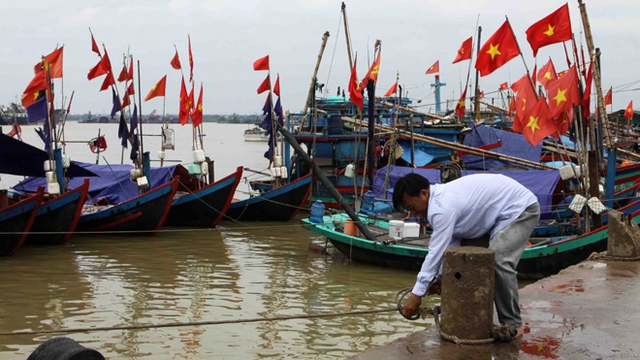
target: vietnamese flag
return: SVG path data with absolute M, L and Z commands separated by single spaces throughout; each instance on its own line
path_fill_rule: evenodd
M 465 104 L 467 88 L 465 86 L 465 89 L 461 95 L 460 99 L 459 100 L 456 104 L 455 111 L 456 115 L 460 118 L 459 119 L 465 118 L 464 117 L 466 113 L 466 102 Z
M 530 26 L 526 31 L 527 36 L 527 40 L 530 44 L 533 51 L 534 58 L 537 54 L 539 48 L 552 44 L 571 40 L 572 34 L 568 5 L 566 2 L 565 4 L 549 15 Z
M 365 89 L 369 81 L 377 82 L 379 70 L 381 51 L 378 51 L 378 54 L 375 61 L 372 64 L 370 68 L 362 81 L 359 86 L 360 89 Z
M 363 109 L 363 95 L 359 86 L 358 78 L 356 70 L 357 57 L 356 55 L 353 65 L 350 77 L 349 86 L 348 91 L 349 89 L 349 98 L 351 102 L 361 109 Z
M 548 90 L 549 102 L 549 116 L 552 120 L 557 117 L 574 106 L 580 103 L 580 100 L 578 88 L 578 74 L 575 65 L 568 70 L 566 75 L 561 77 L 557 80 L 549 84 Z
M 508 20 L 506 20 L 503 24 L 487 41 L 480 50 L 476 61 L 475 68 L 479 71 L 481 76 L 485 76 L 490 74 L 505 64 L 512 59 L 520 54 L 520 52 L 514 35 Z
M 561 114 L 558 118 L 554 120 L 555 126 L 556 124 L 557 132 L 551 135 L 553 136 L 551 137 L 558 138 L 558 134 L 563 134 L 569 130 L 569 128 L 573 122 L 574 116 L 574 108 L 572 108 L 567 111 Z
M 145 102 L 155 97 L 160 96 L 165 96 L 166 85 L 166 81 L 167 75 L 165 75 L 155 84 L 149 92 L 144 99 Z
M 537 75 L 537 79 L 546 89 L 549 83 L 556 80 L 558 77 L 553 63 L 550 58 L 549 61 L 538 71 Z
M 203 85 L 201 82 L 201 86 L 197 104 L 194 109 L 190 114 L 193 122 L 193 126 L 196 127 L 202 123 L 203 115 L 202 108 L 203 110 Z
M 605 107 L 607 105 L 611 105 L 612 103 L 612 87 L 610 87 L 609 91 L 607 93 L 604 98 Z
M 518 91 L 516 96 L 514 121 L 512 127 L 513 131 L 518 132 L 522 132 L 529 114 L 538 100 L 537 95 L 532 83 L 526 75 L 522 78 L 524 79 Z
M 512 83 L 511 88 L 513 91 L 517 93 L 519 90 L 521 86 L 523 81 L 528 77 L 524 76 L 517 80 L 516 82 Z
M 557 131 L 556 124 L 548 116 L 548 110 L 546 98 L 543 95 L 536 103 L 526 118 L 523 123 L 522 134 L 529 143 L 533 146 L 537 146 L 543 139 Z
M 182 77 L 180 94 L 179 99 L 179 110 L 178 119 L 180 123 L 184 126 L 188 122 L 189 116 L 189 111 L 190 109 L 188 96 L 184 79 L 184 77 Z
M 509 88 L 508 83 L 509 82 L 505 82 L 501 84 L 500 83 L 499 90 L 507 90 Z
M 463 42 L 460 48 L 457 53 L 456 57 L 453 62 L 453 64 L 464 60 L 468 60 L 471 59 L 472 53 L 472 37 L 469 38 Z
M 23 94 L 31 94 L 36 93 L 42 90 L 46 90 L 48 88 L 47 83 L 45 76 L 45 72 L 41 71 L 41 72 L 36 73 L 34 77 L 27 86 L 23 92 Z
M 267 76 L 260 85 L 258 89 L 257 88 L 257 93 L 260 94 L 270 89 L 270 77 L 268 74 Z
M 391 86 L 391 88 L 383 95 L 386 97 L 388 97 L 396 93 L 397 91 L 397 82 Z
M 428 68 L 425 74 L 430 74 L 439 73 L 439 60 L 437 60 L 433 65 Z
M 270 70 L 269 69 L 269 55 L 267 55 L 255 61 L 253 64 L 254 71 Z
M 36 72 L 43 71 L 50 71 L 50 78 L 62 78 L 63 74 L 62 68 L 63 62 L 63 51 L 64 45 L 44 57 L 43 61 L 35 65 L 34 70 Z
M 624 118 L 628 120 L 632 119 L 634 115 L 633 105 L 633 101 L 630 101 L 630 102 L 627 107 L 624 114 Z

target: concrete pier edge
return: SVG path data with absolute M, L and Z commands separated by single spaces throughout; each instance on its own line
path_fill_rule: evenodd
M 407 334 L 398 334 L 399 338 L 386 345 L 370 349 L 352 358 L 360 360 L 389 359 L 570 359 L 629 359 L 640 358 L 640 314 L 638 302 L 640 295 L 640 262 L 588 260 L 568 268 L 555 275 L 540 280 L 519 290 L 523 321 L 526 326 L 523 337 L 511 343 L 495 343 L 487 345 L 457 345 L 441 339 L 435 327 L 430 327 Z

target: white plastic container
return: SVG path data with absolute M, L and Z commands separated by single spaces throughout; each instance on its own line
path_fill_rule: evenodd
M 280 155 L 276 154 L 274 157 L 274 161 L 273 162 L 275 167 L 281 167 L 282 165 L 282 157 Z
M 140 169 L 132 169 L 130 172 L 130 180 L 133 182 L 137 181 L 135 180 L 142 176 L 142 170 Z
M 45 172 L 46 182 L 48 183 L 57 182 L 57 178 L 55 172 L 53 171 L 47 171 Z
M 60 186 L 58 182 L 56 181 L 54 182 L 48 182 L 47 185 L 47 192 L 51 195 L 56 195 L 60 194 Z
M 145 189 L 149 187 L 148 181 L 146 176 L 142 176 L 136 179 L 138 189 Z
M 46 172 L 49 171 L 55 171 L 56 169 L 55 161 L 53 160 L 45 160 L 44 165 L 43 164 L 45 173 Z
M 193 158 L 194 162 L 199 163 L 205 162 L 205 158 L 204 151 L 200 149 L 197 149 L 193 151 Z
M 282 179 L 287 179 L 288 177 L 288 170 L 285 166 L 281 166 L 283 167 L 280 167 L 280 174 Z
M 404 238 L 408 238 L 419 237 L 420 224 L 416 223 L 405 223 L 404 225 L 403 232 L 403 236 Z
M 204 162 L 200 164 L 201 171 L 201 175 L 208 175 L 208 168 L 209 168 L 207 163 L 205 162 Z
M 164 160 L 166 155 L 164 150 L 160 150 L 158 153 L 158 157 L 160 160 Z
M 389 238 L 390 238 L 394 240 L 399 240 L 403 238 L 404 225 L 405 225 L 403 221 L 397 220 L 390 220 L 389 223 Z
M 355 168 L 354 164 L 348 164 L 345 169 L 345 171 L 344 175 L 349 178 L 353 178 L 355 175 Z

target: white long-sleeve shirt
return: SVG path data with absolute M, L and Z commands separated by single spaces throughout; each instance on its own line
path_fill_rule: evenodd
M 528 189 L 514 180 L 506 176 L 498 174 L 475 174 L 466 176 L 445 184 L 435 184 L 430 186 L 430 196 L 428 201 L 427 218 L 433 230 L 429 245 L 429 251 L 418 274 L 416 283 L 412 291 L 415 295 L 424 296 L 429 286 L 433 282 L 440 271 L 444 252 L 447 248 L 461 245 L 461 239 L 475 239 L 490 233 L 490 239 L 500 230 L 509 225 L 521 215 L 527 207 L 537 202 L 537 197 Z

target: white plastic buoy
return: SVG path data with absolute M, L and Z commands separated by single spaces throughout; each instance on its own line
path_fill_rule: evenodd
M 62 163 L 63 169 L 67 169 L 69 168 L 71 164 L 71 160 L 69 156 L 66 154 L 62 154 Z
M 274 166 L 277 167 L 281 167 L 282 165 L 282 157 L 280 155 L 276 154 L 274 156 Z
M 348 164 L 345 169 L 345 171 L 344 175 L 349 178 L 353 178 L 355 175 L 355 165 L 353 164 Z
M 201 171 L 201 175 L 208 175 L 208 164 L 205 162 L 204 162 L 200 164 Z
M 285 166 L 281 166 L 283 167 L 280 167 L 280 175 L 282 178 L 283 179 L 287 179 L 288 177 L 288 170 Z
M 158 157 L 160 160 L 164 160 L 166 155 L 164 150 L 160 150 L 158 153 Z
M 55 161 L 53 160 L 45 160 L 43 167 L 45 172 L 50 171 L 54 171 L 56 170 Z
M 142 176 L 136 179 L 138 189 L 145 189 L 149 187 L 148 181 L 146 176 Z

